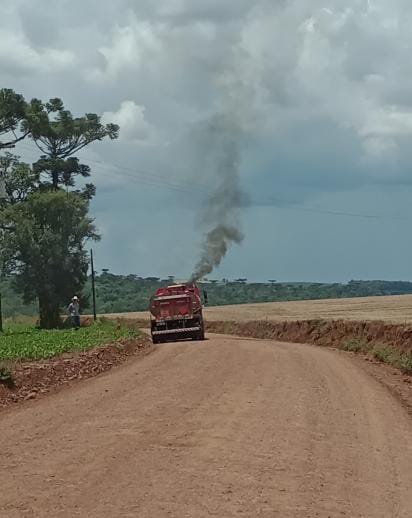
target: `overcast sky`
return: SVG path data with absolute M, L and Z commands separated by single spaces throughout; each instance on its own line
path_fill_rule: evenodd
M 245 196 L 236 216 L 246 238 L 241 245 L 234 245 L 212 278 L 245 277 L 255 280 L 343 281 L 353 279 L 412 279 L 411 199 L 412 193 L 412 3 L 408 0 L 161 0 L 0 0 L 0 86 L 14 89 L 29 98 L 61 97 L 73 113 L 95 112 L 121 126 L 120 140 L 96 144 L 78 155 L 91 166 L 98 191 L 92 209 L 103 238 L 96 248 L 97 266 L 118 273 L 187 277 L 198 260 L 203 231 L 202 216 L 209 195 L 219 182 L 221 172 L 214 167 L 216 139 L 207 138 L 203 128 L 218 115 L 230 116 L 236 122 L 233 137 L 240 156 L 239 177 Z M 36 155 L 28 141 L 16 149 L 25 160 L 33 161 Z

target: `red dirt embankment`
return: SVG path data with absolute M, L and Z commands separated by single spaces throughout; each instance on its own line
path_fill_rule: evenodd
M 144 335 L 137 340 L 120 340 L 115 343 L 80 353 L 65 354 L 60 357 L 47 360 L 29 362 L 25 361 L 17 362 L 12 366 L 13 378 L 16 387 L 11 389 L 0 383 L 0 409 L 14 403 L 21 401 L 34 399 L 80 380 L 91 378 L 125 362 L 130 357 L 142 356 L 151 351 L 151 340 Z
M 369 344 L 385 344 L 396 348 L 399 353 L 412 354 L 412 325 L 393 324 L 377 321 L 364 322 L 340 320 L 336 321 L 322 320 L 311 320 L 307 321 L 280 322 L 268 321 L 232 322 L 207 321 L 207 330 L 214 333 L 233 334 L 240 336 L 274 340 L 286 342 L 303 343 L 341 348 L 344 343 L 350 340 L 357 340 Z
M 290 321 L 279 322 L 267 320 L 245 321 L 220 321 L 206 320 L 206 332 L 224 334 L 294 343 L 306 343 L 337 348 L 343 348 L 344 344 L 351 340 L 355 340 L 361 343 L 373 345 L 378 344 L 393 347 L 401 354 L 412 354 L 412 324 L 393 324 L 382 321 L 360 321 L 316 319 L 312 320 Z M 127 320 L 133 322 L 141 328 L 151 327 L 149 321 L 145 319 Z

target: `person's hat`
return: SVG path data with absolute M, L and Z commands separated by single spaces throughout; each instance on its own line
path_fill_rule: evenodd
M 76 296 L 74 296 L 72 300 L 78 300 L 78 297 Z

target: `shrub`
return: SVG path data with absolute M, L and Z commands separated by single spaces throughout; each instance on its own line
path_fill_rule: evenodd
M 399 367 L 401 371 L 405 374 L 410 375 L 412 375 L 412 353 L 408 353 L 402 355 L 399 361 Z
M 10 388 L 14 388 L 15 384 L 13 375 L 12 371 L 6 364 L 0 363 L 0 384 L 2 384 Z
M 356 353 L 367 350 L 369 345 L 365 342 L 357 339 L 351 339 L 346 341 L 345 341 L 342 346 L 343 350 Z
M 372 350 L 372 353 L 373 357 L 380 361 L 385 363 L 392 364 L 394 363 L 394 351 L 390 346 L 384 345 L 375 345 Z

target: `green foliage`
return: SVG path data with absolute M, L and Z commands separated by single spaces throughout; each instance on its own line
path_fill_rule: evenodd
M 28 303 L 24 302 L 22 295 L 18 293 L 14 285 L 15 277 L 6 277 L 1 280 L 0 285 L 0 290 L 2 297 L 2 302 L 3 316 L 6 318 L 17 319 L 21 320 L 21 317 L 33 317 L 38 314 L 38 303 Z
M 56 172 L 57 178 L 57 184 L 61 184 L 67 187 L 73 187 L 75 183 L 75 176 L 90 177 L 90 167 L 86 165 L 80 164 L 78 158 L 72 157 L 66 159 L 55 157 L 48 158 L 44 156 L 34 164 L 33 169 L 34 173 L 39 176 L 44 173 L 49 174 Z
M 401 370 L 404 374 L 408 375 L 412 375 L 412 352 L 407 352 L 405 353 L 401 352 L 394 347 L 389 345 L 383 344 L 376 344 L 372 349 L 372 354 L 374 358 L 382 362 L 393 366 Z
M 2 384 L 6 386 L 11 389 L 14 388 L 15 384 L 14 378 L 12 370 L 9 365 L 10 362 L 8 362 L 0 361 L 0 384 Z
M 387 345 L 381 344 L 375 344 L 372 349 L 371 352 L 374 358 L 384 363 L 391 364 L 395 364 L 397 360 L 396 353 L 393 348 Z
M 66 352 L 83 351 L 96 347 L 106 345 L 120 339 L 132 339 L 139 335 L 138 330 L 125 325 L 118 325 L 114 322 L 108 321 L 100 321 L 89 327 L 83 327 L 78 330 L 42 330 L 30 327 L 16 325 L 6 328 L 6 332 L 0 339 L 0 360 L 35 360 L 49 358 L 60 355 Z
M 48 155 L 52 150 L 56 156 L 67 158 L 91 143 L 97 140 L 102 140 L 106 137 L 113 139 L 118 137 L 119 126 L 112 124 L 102 124 L 99 116 L 95 114 L 87 114 L 82 117 L 73 117 L 70 111 L 65 109 L 63 103 L 60 99 L 56 98 L 44 104 L 37 100 L 36 103 L 39 109 L 34 117 L 28 117 L 26 126 L 30 131 L 31 137 L 35 142 L 43 153 Z M 40 110 L 40 116 L 37 115 Z
M 16 290 L 22 294 L 25 302 L 31 303 L 37 298 L 39 305 L 41 327 L 49 328 L 58 326 L 61 305 L 66 303 L 74 293 L 80 294 L 87 277 L 88 259 L 83 246 L 88 239 L 97 239 L 96 229 L 88 216 L 89 202 L 96 192 L 94 184 L 86 184 L 82 189 L 74 190 L 76 177 L 90 177 L 90 168 L 72 155 L 93 142 L 106 138 L 114 139 L 118 137 L 119 126 L 112 124 L 102 124 L 99 115 L 91 114 L 76 118 L 65 108 L 62 101 L 56 98 L 44 103 L 36 99 L 27 104 L 21 95 L 5 89 L 0 91 L 0 138 L 3 134 L 11 141 L 0 143 L 0 149 L 12 147 L 21 139 L 29 135 L 43 154 L 32 169 L 9 153 L 0 158 L 0 173 L 5 182 L 6 198 L 0 202 L 0 282 L 4 273 L 11 274 Z M 72 188 L 71 192 L 62 192 L 61 187 Z
M 411 352 L 409 353 L 403 354 L 399 360 L 398 365 L 398 366 L 403 373 L 408 375 L 412 375 L 412 354 Z
M 342 349 L 349 352 L 360 353 L 358 352 L 363 352 L 367 351 L 369 347 L 367 343 L 363 341 L 356 339 L 352 339 L 345 341 L 342 345 Z
M 55 189 L 61 184 L 73 187 L 75 176 L 87 177 L 91 175 L 89 166 L 79 163 L 78 159 L 71 156 L 95 141 L 100 141 L 107 137 L 114 140 L 118 137 L 119 127 L 114 124 L 102 124 L 99 116 L 95 114 L 87 114 L 82 117 L 73 117 L 70 111 L 66 110 L 61 99 L 52 99 L 46 104 L 36 101 L 40 115 L 36 111 L 35 117 L 28 117 L 26 123 L 26 129 L 43 155 L 34 166 L 34 170 L 38 175 L 45 174 L 51 178 L 52 185 Z
M 392 295 L 412 293 L 412 283 L 408 282 L 376 281 L 356 281 L 356 290 L 352 283 L 342 284 L 284 283 L 271 284 L 261 283 L 242 283 L 228 282 L 200 283 L 200 287 L 208 292 L 209 304 L 215 306 L 246 303 L 257 303 L 279 301 L 357 297 L 379 295 Z M 135 275 L 113 275 L 106 270 L 100 275 L 96 276 L 97 306 L 98 313 L 117 313 L 147 310 L 150 299 L 156 289 L 169 283 L 169 279 L 162 280 L 157 277 L 142 278 Z M 34 314 L 35 310 L 34 306 L 28 307 L 23 306 L 21 300 L 10 287 L 11 279 L 6 282 L 7 295 L 4 299 L 5 311 L 7 316 L 23 314 Z M 91 281 L 89 277 L 82 294 L 91 294 Z M 92 307 L 83 305 L 83 312 L 90 312 Z
M 19 161 L 19 157 L 7 152 L 6 152 L 4 156 L 0 156 L 0 175 L 4 182 L 6 197 L 6 203 L 11 204 L 19 203 L 25 201 L 28 195 L 38 188 L 38 183 L 36 177 L 31 170 L 29 165 Z
M 0 149 L 8 148 L 12 148 L 18 141 L 27 136 L 28 132 L 24 132 L 23 135 L 16 136 L 16 132 L 20 129 L 20 126 L 25 117 L 26 111 L 26 103 L 23 97 L 10 89 L 0 89 L 0 137 L 5 137 L 6 141 L 0 143 Z
M 285 283 L 268 283 L 214 282 L 208 283 L 200 283 L 201 289 L 207 291 L 210 305 L 216 306 L 232 304 L 273 302 L 274 301 L 308 300 L 334 298 L 359 297 L 373 295 L 391 295 L 407 293 L 412 293 L 412 283 L 406 282 L 366 281 L 344 284 Z M 142 278 L 135 275 L 114 275 L 107 271 L 96 277 L 96 283 L 98 306 L 98 313 L 115 313 L 147 310 L 150 298 L 157 289 L 168 284 L 170 279 L 161 280 L 155 277 Z M 86 286 L 87 293 L 91 291 L 90 279 Z
M 37 120 L 41 117 L 42 107 L 35 99 L 28 104 L 22 95 L 16 93 L 12 90 L 3 88 L 0 92 L 0 150 L 10 148 L 14 148 L 17 143 L 25 138 L 29 135 L 31 130 L 28 121 L 29 117 L 32 121 Z
M 60 309 L 74 294 L 80 292 L 87 278 L 88 258 L 84 248 L 85 239 L 98 239 L 92 219 L 88 215 L 88 202 L 76 193 L 66 193 L 60 190 L 55 192 L 36 192 L 28 196 L 25 202 L 10 206 L 3 211 L 3 217 L 11 230 L 3 236 L 3 253 L 7 259 L 7 264 L 14 274 L 14 280 L 17 290 L 22 293 L 25 302 L 32 302 L 38 297 L 40 309 L 40 322 L 42 327 L 49 328 L 58 326 Z

